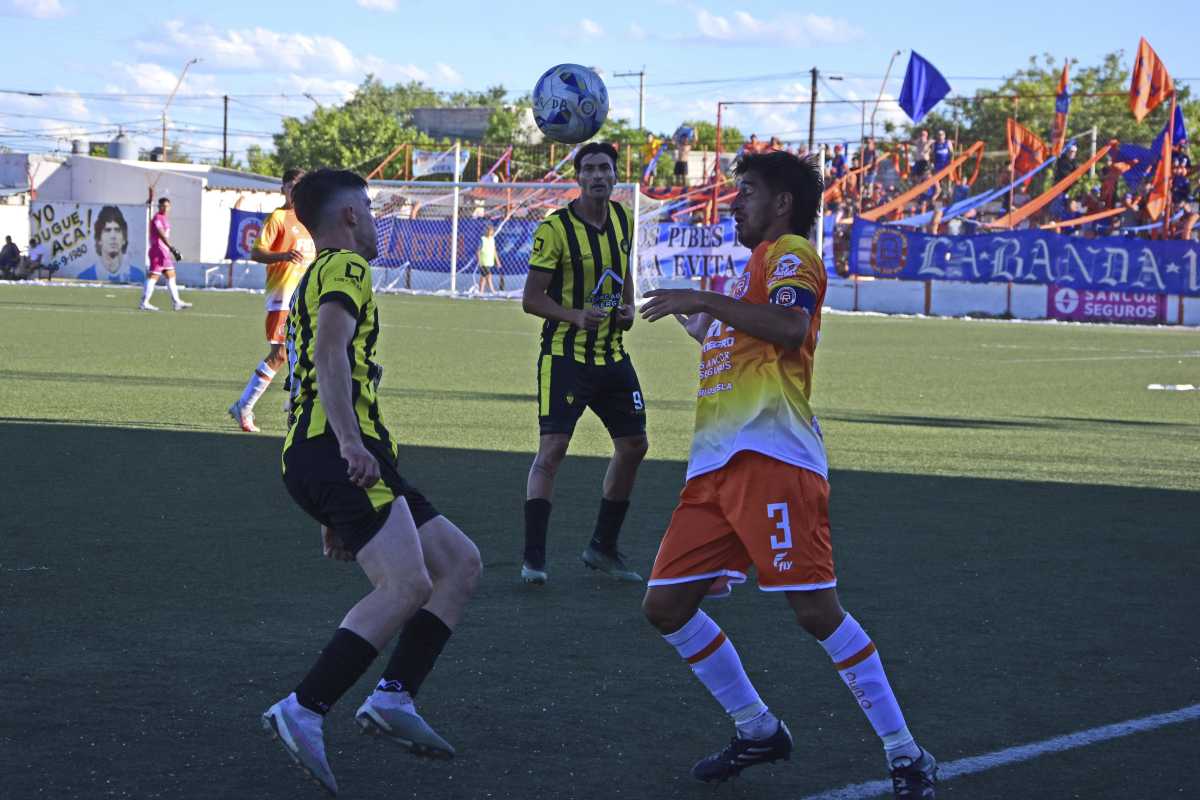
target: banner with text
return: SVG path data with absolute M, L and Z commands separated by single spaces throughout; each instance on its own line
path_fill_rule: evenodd
M 639 226 L 638 268 L 642 275 L 652 274 L 668 277 L 705 277 L 721 275 L 739 275 L 744 271 L 751 251 L 737 243 L 732 219 L 726 219 L 712 225 L 699 225 L 683 223 L 661 223 Z
M 412 151 L 412 174 L 414 178 L 435 174 L 455 175 L 453 148 L 446 151 L 428 151 L 415 148 Z M 460 148 L 458 173 L 460 176 L 470 158 L 470 150 L 466 148 Z
M 1006 282 L 1066 286 L 1079 290 L 1200 296 L 1200 243 L 1178 240 L 1153 240 L 1112 237 L 1090 239 L 1037 230 L 1024 230 L 968 236 L 929 235 L 856 219 L 851 234 L 850 272 L 857 275 L 910 280 L 948 280 L 972 282 Z
M 379 256 L 372 262 L 373 266 L 397 268 L 402 267 L 435 272 L 449 272 L 451 257 L 452 221 L 444 219 L 407 219 L 392 217 L 376 218 Z M 534 220 L 509 220 L 496 234 L 496 248 L 501 270 L 508 274 L 525 273 L 531 253 L 533 234 L 540 222 Z M 460 272 L 476 270 L 476 254 L 489 223 L 486 219 L 459 219 L 458 268 Z
M 86 280 L 100 280 L 118 283 L 130 282 L 139 283 L 145 279 L 148 244 L 148 224 L 147 207 L 143 205 L 113 205 L 58 202 L 34 202 L 30 208 L 30 238 L 38 245 L 44 245 L 43 263 L 57 269 L 54 276 Z

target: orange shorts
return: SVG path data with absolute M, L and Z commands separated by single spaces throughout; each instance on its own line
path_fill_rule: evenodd
M 287 339 L 287 330 L 288 316 L 289 312 L 287 310 L 267 311 L 265 328 L 267 341 L 271 344 L 285 344 Z
M 745 582 L 750 564 L 757 568 L 759 588 L 766 591 L 809 591 L 835 587 L 828 507 L 829 485 L 821 475 L 753 451 L 738 452 L 723 468 L 694 477 L 685 485 L 657 555 L 648 584 L 652 586 L 714 579 L 711 595 L 728 594 L 731 584 Z

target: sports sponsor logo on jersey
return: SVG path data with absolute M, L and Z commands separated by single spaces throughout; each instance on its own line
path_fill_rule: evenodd
M 802 266 L 802 261 L 798 256 L 792 253 L 784 253 L 778 260 L 771 274 L 773 279 L 781 279 L 791 277 L 798 275 Z
M 590 295 L 591 303 L 594 308 L 602 310 L 609 310 L 617 308 L 621 305 L 622 298 L 623 280 L 612 270 L 606 268 L 597 281 L 596 285 Z M 606 278 L 610 278 L 615 291 L 608 293 L 601 291 Z
M 730 294 L 734 299 L 740 300 L 748 293 L 750 286 L 750 276 L 748 271 L 739 276 L 732 288 Z
M 776 553 L 773 559 L 773 565 L 776 571 L 780 572 L 792 570 L 793 561 L 786 560 L 789 554 L 786 552 Z

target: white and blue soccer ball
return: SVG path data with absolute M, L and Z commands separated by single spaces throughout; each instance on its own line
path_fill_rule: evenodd
M 589 140 L 599 131 L 607 116 L 609 105 L 607 89 L 600 77 L 591 69 L 580 65 L 567 63 L 553 66 L 540 77 L 533 91 L 533 113 L 538 128 L 549 138 L 560 142 L 573 144 Z

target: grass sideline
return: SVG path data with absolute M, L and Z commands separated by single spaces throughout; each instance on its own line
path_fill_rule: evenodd
M 131 292 L 0 285 L 0 441 L 10 455 L 0 466 L 7 502 L 0 506 L 0 685 L 5 797 L 316 797 L 257 728 L 257 713 L 290 688 L 364 585 L 352 568 L 320 560 L 314 528 L 288 501 L 278 478 L 279 391 L 260 403 L 261 436 L 240 435 L 223 413 L 263 354 L 261 296 L 203 292 L 188 313 L 138 314 Z M 831 451 L 835 551 L 845 603 L 873 634 L 917 735 L 945 761 L 1195 704 L 1200 499 L 1198 397 L 1145 390 L 1149 383 L 1199 383 L 1200 349 L 1193 330 L 1052 326 L 829 315 L 818 352 L 814 401 Z M 479 543 L 487 567 L 477 600 L 422 694 L 422 708 L 463 755 L 450 764 L 428 764 L 354 734 L 350 716 L 367 680 L 329 716 L 330 757 L 346 797 L 710 798 L 712 791 L 686 777 L 692 760 L 720 746 L 730 731 L 712 700 L 639 616 L 640 592 L 587 573 L 575 560 L 591 528 L 608 443 L 595 419 L 584 420 L 561 479 L 551 528 L 551 583 L 538 593 L 517 584 L 522 486 L 534 444 L 536 326 L 515 304 L 388 296 L 381 299 L 385 419 L 404 444 L 403 470 Z M 744 586 L 709 609 L 736 642 L 763 696 L 790 724 L 799 744 L 792 763 L 754 770 L 722 792 L 731 797 L 799 797 L 882 776 L 878 744 L 818 648 L 796 629 L 777 599 Z M 1179 797 L 1190 790 L 1196 728 L 1194 722 L 946 782 L 939 796 L 990 799 L 1018 787 L 1025 798 Z M 623 541 L 635 564 L 647 568 L 683 479 L 695 383 L 696 348 L 672 323 L 636 326 L 628 341 L 646 393 L 652 444 Z

